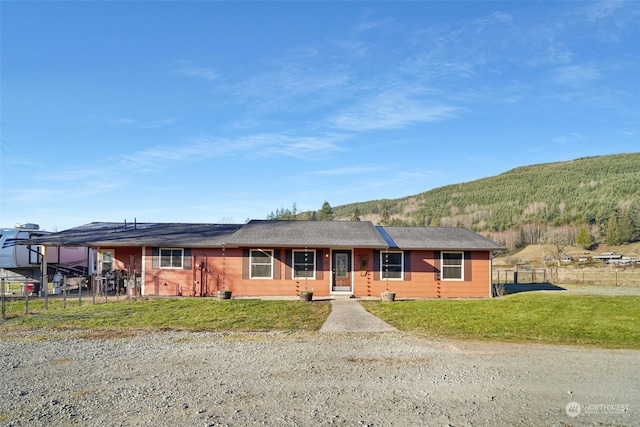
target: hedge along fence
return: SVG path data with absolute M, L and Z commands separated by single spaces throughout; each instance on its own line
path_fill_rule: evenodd
M 634 265 L 630 266 L 583 267 L 558 267 L 523 269 L 516 269 L 494 268 L 492 272 L 492 281 L 496 284 L 512 284 L 516 283 L 525 284 L 530 283 L 534 284 L 539 283 L 563 283 L 608 286 L 623 286 L 640 287 L 640 266 Z

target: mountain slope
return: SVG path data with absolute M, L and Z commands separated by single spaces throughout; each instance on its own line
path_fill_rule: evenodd
M 528 224 L 534 224 L 557 227 L 568 225 L 589 225 L 604 228 L 613 211 L 619 214 L 626 212 L 636 217 L 640 211 L 640 152 L 584 158 L 571 161 L 519 167 L 499 175 L 465 183 L 445 186 L 412 196 L 393 200 L 381 200 L 343 205 L 333 207 L 334 219 L 349 219 L 357 208 L 362 218 L 385 224 L 464 226 L 480 232 L 500 232 L 520 228 Z M 634 226 L 640 228 L 639 219 Z

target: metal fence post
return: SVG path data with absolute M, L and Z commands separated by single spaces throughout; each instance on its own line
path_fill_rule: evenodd
M 29 296 L 28 285 L 28 281 L 26 278 L 23 286 L 23 290 L 25 297 L 25 314 L 28 314 L 28 302 Z
M 66 308 L 67 289 L 67 288 L 67 275 L 63 276 L 63 308 Z

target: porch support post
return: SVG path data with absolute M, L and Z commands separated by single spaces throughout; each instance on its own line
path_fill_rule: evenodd
M 46 246 L 40 246 L 41 250 L 42 261 L 41 266 L 42 271 L 41 276 L 41 283 L 40 283 L 44 298 L 45 298 L 44 303 L 44 308 L 48 310 L 48 276 L 47 271 L 48 269 L 46 257 Z
M 145 287 L 146 265 L 146 246 L 142 246 L 141 263 L 141 290 L 140 292 L 141 296 L 145 295 L 146 293 Z

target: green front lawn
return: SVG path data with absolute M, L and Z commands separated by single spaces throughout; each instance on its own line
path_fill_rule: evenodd
M 401 330 L 416 332 L 430 336 L 460 339 L 532 343 L 583 345 L 611 348 L 621 348 L 640 349 L 640 296 L 614 296 L 572 295 L 541 293 L 520 293 L 500 298 L 472 300 L 439 300 L 397 301 L 393 303 L 384 303 L 376 301 L 363 301 L 362 305 L 369 311 Z
M 102 328 L 204 331 L 316 331 L 320 329 L 331 309 L 329 302 L 302 303 L 298 301 L 224 300 L 205 298 L 152 298 L 150 299 L 126 300 L 78 306 L 71 300 L 67 300 L 67 308 L 62 308 L 60 301 L 49 301 L 49 310 L 44 309 L 42 299 L 29 301 L 29 314 L 24 316 L 24 300 L 7 303 L 8 320 L 0 321 L 0 331 L 5 330 L 45 328 L 50 329 L 71 329 Z
M 397 301 L 392 303 L 384 303 L 377 301 L 360 301 L 366 309 L 401 330 L 443 338 L 511 342 L 580 345 L 614 348 L 640 349 L 640 296 L 613 296 L 571 295 L 556 293 L 520 293 L 495 299 Z M 297 301 L 261 300 L 233 300 L 223 301 L 207 298 L 146 298 L 134 300 L 130 299 L 92 305 L 85 302 L 79 307 L 71 300 L 67 301 L 67 308 L 62 308 L 61 301 L 49 300 L 49 309 L 45 310 L 41 298 L 29 301 L 29 315 L 24 315 L 24 299 L 7 303 L 7 319 L 0 322 L 0 331 L 27 329 L 78 329 L 220 331 L 318 331 L 330 313 L 331 307 L 329 301 L 306 303 Z

